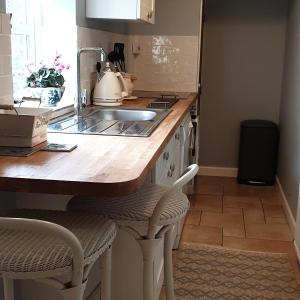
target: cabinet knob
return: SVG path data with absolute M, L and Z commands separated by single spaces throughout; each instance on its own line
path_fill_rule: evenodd
M 165 152 L 163 155 L 163 159 L 166 160 L 168 160 L 170 155 L 169 152 Z
M 180 134 L 178 133 L 175 134 L 175 139 L 178 140 L 180 140 Z
M 172 177 L 173 175 L 173 173 L 170 169 L 167 174 L 168 177 Z
M 153 11 L 149 11 L 147 14 L 147 18 L 150 19 L 153 17 Z
M 175 170 L 175 164 L 173 164 L 175 163 L 171 164 L 170 169 L 173 173 Z

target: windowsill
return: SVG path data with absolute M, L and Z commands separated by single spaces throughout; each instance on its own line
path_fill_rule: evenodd
M 72 104 L 69 105 L 53 107 L 53 110 L 51 120 L 71 113 L 74 112 L 74 105 Z M 50 108 L 51 110 L 51 107 L 47 107 Z
M 23 102 L 21 106 L 19 104 L 15 104 L 15 107 L 23 107 L 42 108 L 47 108 L 52 110 L 52 115 L 51 120 L 54 119 L 58 118 L 64 115 L 70 114 L 74 112 L 74 104 L 59 103 L 57 106 L 52 106 L 34 105 L 33 106 L 32 101 L 28 101 L 28 103 L 27 104 Z

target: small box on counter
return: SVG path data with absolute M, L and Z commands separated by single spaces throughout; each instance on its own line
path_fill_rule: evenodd
M 46 141 L 47 139 L 47 131 L 48 123 L 51 117 L 51 110 L 44 108 L 31 108 L 22 107 L 9 110 L 0 109 L 0 146 L 19 147 L 33 147 Z

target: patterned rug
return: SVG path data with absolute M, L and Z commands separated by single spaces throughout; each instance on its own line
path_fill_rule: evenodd
M 294 275 L 293 271 L 286 254 L 274 254 L 243 251 L 185 243 L 181 248 L 178 253 L 174 275 L 176 298 L 178 300 L 211 300 L 211 299 L 224 300 L 300 300 L 300 290 Z

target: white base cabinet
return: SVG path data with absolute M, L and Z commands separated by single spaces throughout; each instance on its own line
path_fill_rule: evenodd
M 189 127 L 191 119 L 189 113 L 187 113 L 180 126 L 179 126 L 157 161 L 154 169 L 152 172 L 152 179 L 153 183 L 167 187 L 171 187 L 173 184 L 180 176 L 189 162 L 188 154 L 189 152 L 189 146 L 188 137 Z M 173 249 L 178 249 L 182 231 L 182 230 L 185 219 L 184 218 L 176 224 L 175 231 L 174 244 Z M 187 187 L 184 187 L 183 192 L 188 191 Z

